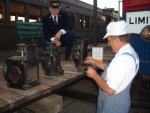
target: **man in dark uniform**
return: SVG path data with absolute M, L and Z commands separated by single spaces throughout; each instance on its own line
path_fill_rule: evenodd
M 60 10 L 61 2 L 59 1 L 50 1 L 49 4 L 50 5 L 49 9 L 50 13 L 43 18 L 43 31 L 45 38 L 46 42 L 52 42 L 58 47 L 62 46 L 66 46 L 65 55 L 65 60 L 68 60 L 70 56 L 71 52 L 71 49 L 73 45 L 73 36 L 69 36 L 73 34 L 69 31 L 72 30 L 72 26 L 70 21 L 71 21 L 68 16 L 67 13 L 63 12 L 60 12 Z M 47 46 L 43 47 L 46 48 L 46 47 Z

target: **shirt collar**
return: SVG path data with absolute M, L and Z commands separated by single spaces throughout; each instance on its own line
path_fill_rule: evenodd
M 54 16 L 56 16 L 57 19 L 58 15 L 54 15 L 51 14 L 52 18 L 54 18 Z
M 129 43 L 127 44 L 120 48 L 120 49 L 116 54 L 115 56 L 117 56 L 125 52 L 129 52 L 130 50 L 129 49 L 131 45 Z

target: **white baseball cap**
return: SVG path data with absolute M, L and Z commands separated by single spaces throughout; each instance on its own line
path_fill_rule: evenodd
M 109 36 L 117 36 L 127 34 L 127 25 L 125 21 L 123 19 L 122 21 L 112 22 L 110 22 L 107 26 L 107 30 L 106 28 L 107 32 L 106 34 L 103 38 L 103 39 L 107 38 Z

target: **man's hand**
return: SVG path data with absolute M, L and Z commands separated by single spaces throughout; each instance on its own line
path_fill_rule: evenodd
M 96 70 L 92 67 L 88 67 L 86 72 L 88 77 L 91 78 L 95 78 L 93 77 L 98 75 L 97 74 Z
M 60 31 L 59 31 L 55 34 L 55 38 L 59 40 L 60 40 L 60 38 L 63 33 Z
M 54 41 L 53 41 L 56 47 L 57 45 L 57 47 L 61 46 L 61 43 L 59 39 L 54 39 Z
M 86 64 L 90 64 L 99 68 L 103 70 L 105 69 L 106 65 L 106 63 L 97 61 L 91 57 L 89 55 L 87 58 L 86 56 L 85 62 Z
M 88 64 L 95 65 L 95 61 L 92 57 L 88 56 L 87 58 L 86 56 L 85 63 Z

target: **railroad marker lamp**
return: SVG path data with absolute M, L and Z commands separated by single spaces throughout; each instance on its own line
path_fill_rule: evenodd
M 60 60 L 60 52 L 58 48 L 53 44 L 55 43 L 49 42 L 47 47 L 42 56 L 41 61 L 43 69 L 44 70 L 46 75 L 63 75 L 64 71 L 63 69 L 62 71 L 62 68 Z
M 27 89 L 36 85 L 39 83 L 39 66 L 37 54 L 37 48 L 36 44 L 28 44 L 30 45 L 22 44 L 18 44 L 17 47 L 16 55 L 6 59 L 5 62 L 4 70 L 3 71 L 5 80 L 6 80 L 9 87 L 11 87 L 21 89 Z
M 74 62 L 76 67 L 79 67 L 83 65 L 86 57 L 87 57 L 88 53 L 88 40 L 86 39 L 87 40 L 76 41 L 75 44 L 73 51 L 72 58 Z

